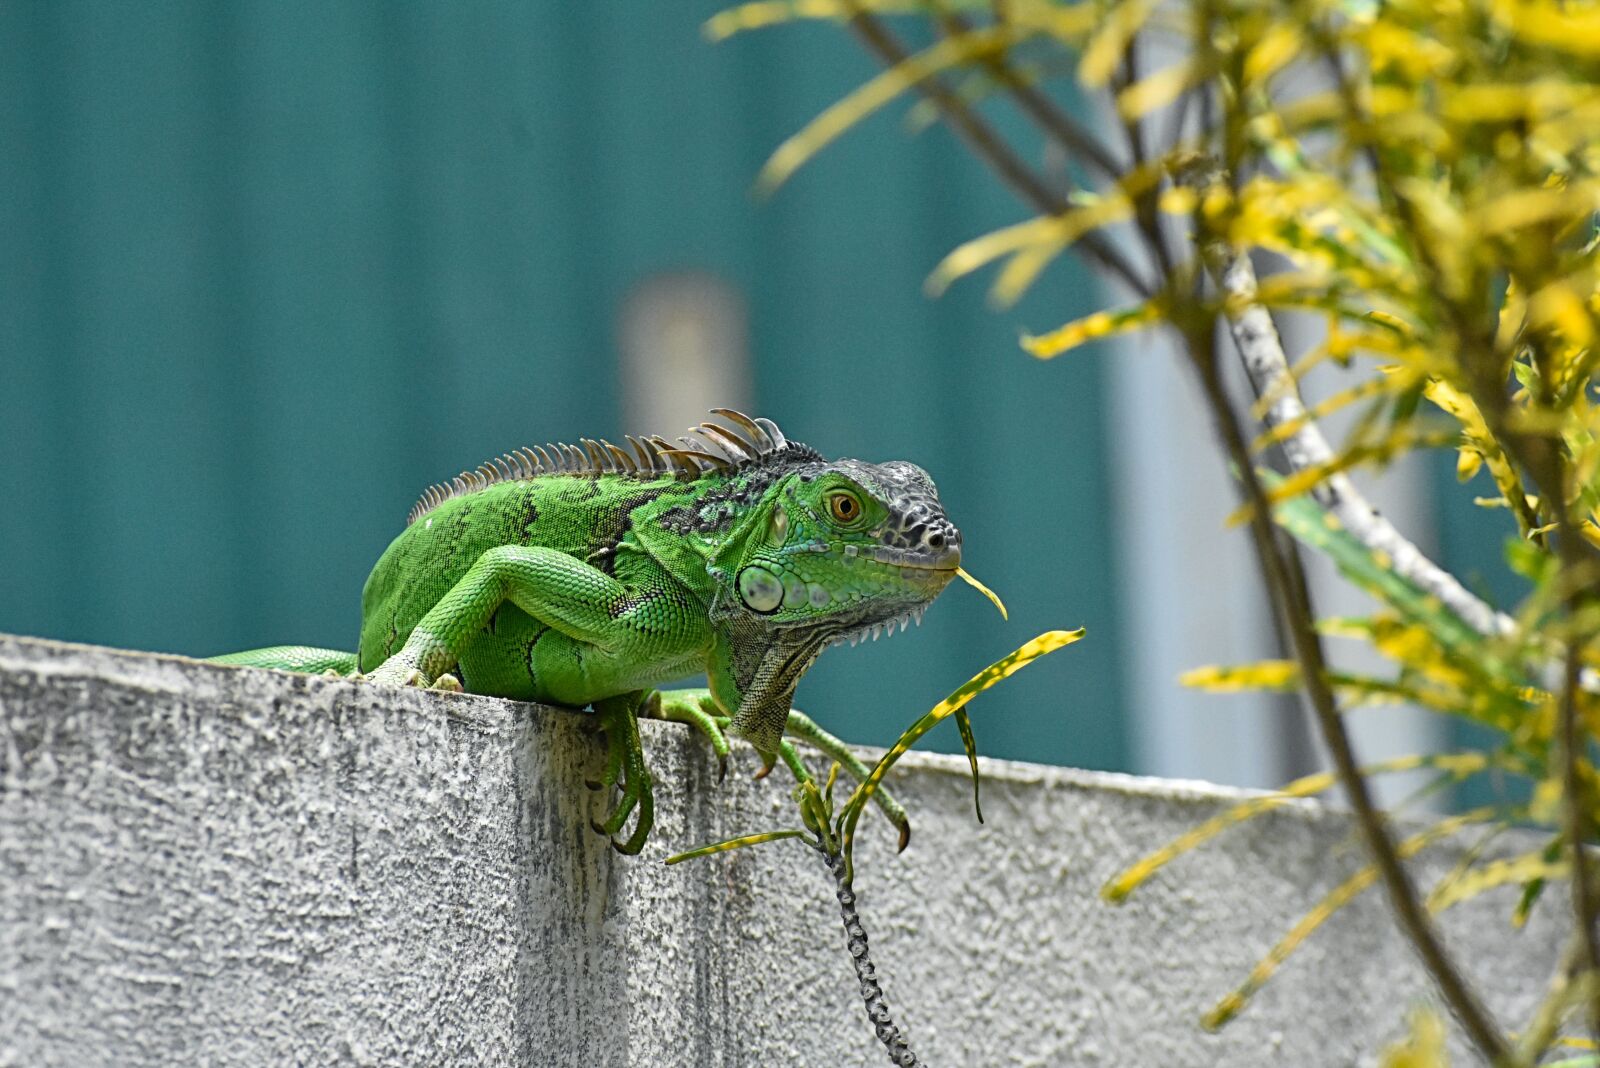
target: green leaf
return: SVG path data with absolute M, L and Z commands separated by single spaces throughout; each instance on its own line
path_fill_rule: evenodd
M 841 846 L 848 870 L 853 874 L 853 843 L 856 826 L 867 803 L 891 768 L 919 739 L 940 722 L 961 710 L 975 697 L 1040 657 L 1081 639 L 1087 632 L 1080 628 L 1073 631 L 1049 631 L 1041 634 L 974 676 L 907 729 L 871 770 L 867 778 L 858 784 L 844 805 L 839 819 Z
M 810 840 L 810 836 L 797 828 L 776 831 L 757 833 L 743 836 L 704 846 L 668 857 L 664 863 L 670 865 L 688 860 L 772 841 L 798 837 Z
M 1458 657 L 1478 659 L 1491 673 L 1518 684 L 1525 682 L 1520 673 L 1490 652 L 1488 641 L 1438 598 L 1395 572 L 1387 559 L 1381 559 L 1311 498 L 1300 496 L 1281 501 L 1274 507 L 1274 519 L 1299 542 L 1328 556 L 1343 575 L 1396 610 L 1408 620 L 1420 624 L 1447 651 Z M 1262 474 L 1270 487 L 1279 481 L 1278 477 L 1268 472 Z
M 966 708 L 956 710 L 954 716 L 969 762 L 973 783 L 974 803 L 977 821 L 981 824 L 985 821 L 981 809 L 980 788 L 980 776 L 975 739 L 970 721 Z
M 1533 908 L 1537 903 L 1547 885 L 1547 880 L 1541 876 L 1536 876 L 1526 883 L 1511 916 L 1512 927 L 1520 928 L 1524 926 Z M 1549 862 L 1555 862 L 1562 854 L 1564 850 L 1563 838 L 1557 835 L 1544 849 L 1543 858 Z
M 1559 566 L 1553 555 L 1533 542 L 1523 538 L 1507 538 L 1504 554 L 1508 566 L 1513 572 L 1537 585 L 1542 585 L 1553 578 Z

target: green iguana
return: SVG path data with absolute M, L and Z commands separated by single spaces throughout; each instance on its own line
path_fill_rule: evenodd
M 211 658 L 217 663 L 366 676 L 367 681 L 448 689 L 596 709 L 608 744 L 607 785 L 619 785 L 622 797 L 598 830 L 614 837 L 637 806 L 637 828 L 615 847 L 629 854 L 641 849 L 653 823 L 653 796 L 635 717 L 642 714 L 691 723 L 707 735 L 726 768 L 725 727 L 753 742 L 769 771 L 779 757 L 805 776 L 784 732 L 807 739 L 861 778 L 867 771 L 843 744 L 790 707 L 796 684 L 824 647 L 919 622 L 926 607 L 958 573 L 962 542 L 925 470 L 906 462 L 827 461 L 810 447 L 787 440 L 772 421 L 714 408 L 730 425 L 704 423 L 674 445 L 659 437 L 627 438 L 631 452 L 601 439 L 516 450 L 426 491 L 364 584 L 359 653 L 285 645 Z M 657 684 L 704 671 L 710 690 L 652 691 Z M 910 826 L 898 805 L 885 797 L 884 809 L 907 840 Z

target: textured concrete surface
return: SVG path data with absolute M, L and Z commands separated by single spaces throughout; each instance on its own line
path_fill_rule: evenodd
M 676 725 L 646 724 L 645 739 L 658 780 L 658 828 L 644 856 L 619 858 L 587 826 L 605 805 L 582 781 L 598 773 L 602 751 L 579 714 L 481 698 L 411 692 L 0 636 L 0 1065 L 286 1064 L 620 1066 L 860 1065 L 881 1063 L 855 993 L 825 872 L 808 849 L 787 841 L 667 869 L 660 858 L 686 846 L 791 822 L 782 773 L 755 784 L 748 749 L 721 787 L 701 745 Z M 1212 1036 L 1196 1020 L 1316 898 L 1361 864 L 1346 818 L 1306 804 L 1259 821 L 1178 862 L 1121 908 L 1101 903 L 1096 890 L 1112 871 L 1212 814 L 1237 794 L 1208 787 L 994 762 L 985 767 L 985 827 L 975 826 L 963 761 L 913 755 L 894 780 L 917 825 L 911 850 L 896 857 L 886 824 L 865 822 L 857 888 L 890 1003 L 928 1065 L 1342 1065 L 1368 1062 L 1428 990 L 1374 893 L 1340 915 L 1292 960 L 1235 1024 Z M 1448 913 L 1446 928 L 1508 1026 L 1523 1022 L 1561 938 L 1554 893 L 1522 932 L 1507 927 L 1510 891 Z M 1459 856 L 1440 849 L 1435 872 Z

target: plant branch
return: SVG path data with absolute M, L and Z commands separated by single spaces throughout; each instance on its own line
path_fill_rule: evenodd
M 1322 735 L 1349 798 L 1364 839 L 1387 890 L 1397 919 L 1442 995 L 1482 1054 L 1494 1064 L 1512 1064 L 1512 1052 L 1485 1007 L 1449 959 L 1400 859 L 1386 825 L 1367 788 L 1326 675 L 1326 662 L 1303 585 L 1296 583 L 1276 537 L 1267 496 L 1256 473 L 1239 421 L 1229 402 L 1216 369 L 1213 338 L 1207 321 L 1202 328 L 1190 328 L 1187 340 L 1218 429 L 1251 505 L 1250 527 L 1258 558 L 1274 604 L 1279 625 L 1287 634 L 1302 669 L 1303 682 Z
M 1074 155 L 1091 165 L 1105 177 L 1115 180 L 1127 170 L 1099 141 L 1079 126 L 1044 93 L 1017 74 L 1001 55 L 984 52 L 981 61 L 992 77 L 1004 87 L 1019 109 L 1042 133 L 1056 141 L 1070 155 Z M 958 37 L 972 32 L 972 24 L 940 3 L 935 3 L 940 22 L 947 35 Z
M 1303 471 L 1333 460 L 1335 454 L 1317 424 L 1310 419 L 1289 365 L 1282 341 L 1268 311 L 1258 302 L 1256 274 L 1247 254 L 1218 242 L 1208 242 L 1204 250 L 1207 265 L 1227 301 L 1229 329 L 1253 387 L 1259 396 L 1273 398 L 1261 421 L 1269 431 L 1290 423 L 1300 427 L 1280 442 L 1285 456 L 1293 470 Z M 1389 558 L 1394 573 L 1436 597 L 1478 633 L 1491 637 L 1508 634 L 1515 623 L 1466 589 L 1454 576 L 1431 560 L 1372 506 L 1347 475 L 1340 471 L 1318 484 L 1310 492 L 1315 500 L 1368 548 Z
M 937 107 L 944 120 L 1016 194 L 1040 213 L 1057 216 L 1069 210 L 1069 204 L 1014 154 L 1009 145 L 937 77 L 927 78 L 918 83 L 919 91 Z M 1091 231 L 1080 236 L 1077 243 L 1081 251 L 1118 278 L 1137 295 L 1148 298 L 1155 289 L 1126 256 L 1101 233 Z M 847 23 L 865 46 L 887 66 L 894 67 L 910 59 L 910 52 L 888 28 L 870 14 L 857 8 Z
M 1176 274 L 1173 260 L 1168 251 L 1158 210 L 1156 187 L 1152 186 L 1135 197 L 1135 222 L 1154 258 L 1161 277 L 1175 280 Z M 1136 83 L 1140 77 L 1137 39 L 1132 39 L 1126 47 L 1112 98 L 1120 96 L 1122 90 Z M 1136 118 L 1122 118 L 1120 122 L 1135 169 L 1142 168 L 1146 162 L 1142 123 Z

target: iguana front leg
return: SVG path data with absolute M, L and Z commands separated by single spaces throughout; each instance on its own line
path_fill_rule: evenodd
M 457 665 L 463 653 L 504 603 L 509 601 L 532 618 L 584 646 L 588 653 L 563 669 L 534 680 L 545 699 L 579 705 L 637 687 L 616 684 L 616 680 L 639 674 L 652 661 L 674 659 L 704 643 L 706 626 L 691 606 L 670 592 L 670 586 L 627 585 L 587 563 L 552 548 L 511 545 L 485 551 L 459 581 L 421 617 L 400 649 L 369 674 L 369 682 L 425 686 Z
M 614 836 L 637 806 L 639 815 L 634 831 L 624 842 L 612 842 L 622 852 L 637 853 L 653 825 L 652 784 L 639 741 L 635 713 L 643 694 L 635 680 L 657 661 L 675 661 L 706 640 L 704 621 L 669 583 L 628 585 L 586 563 L 556 550 L 541 547 L 501 546 L 486 551 L 414 627 L 400 651 L 388 658 L 368 676 L 371 682 L 426 686 L 457 665 L 466 649 L 507 601 L 577 645 L 582 653 L 547 666 L 529 684 L 541 698 L 579 706 L 592 703 L 606 735 L 608 754 L 606 784 L 621 787 L 619 802 L 597 829 Z
M 725 733 L 731 724 L 731 718 L 718 705 L 709 689 L 684 689 L 656 692 L 641 705 L 639 715 L 689 724 L 705 735 L 718 757 L 720 778 L 725 776 L 729 746 Z M 859 782 L 865 780 L 871 771 L 843 741 L 825 730 L 800 711 L 790 708 L 785 732 L 788 737 L 805 741 L 839 764 Z M 902 851 L 909 842 L 911 831 L 909 818 L 903 807 L 886 788 L 873 793 L 873 800 L 899 832 L 899 847 Z M 778 757 L 799 776 L 801 772 L 809 773 L 791 743 L 786 739 L 779 742 Z

